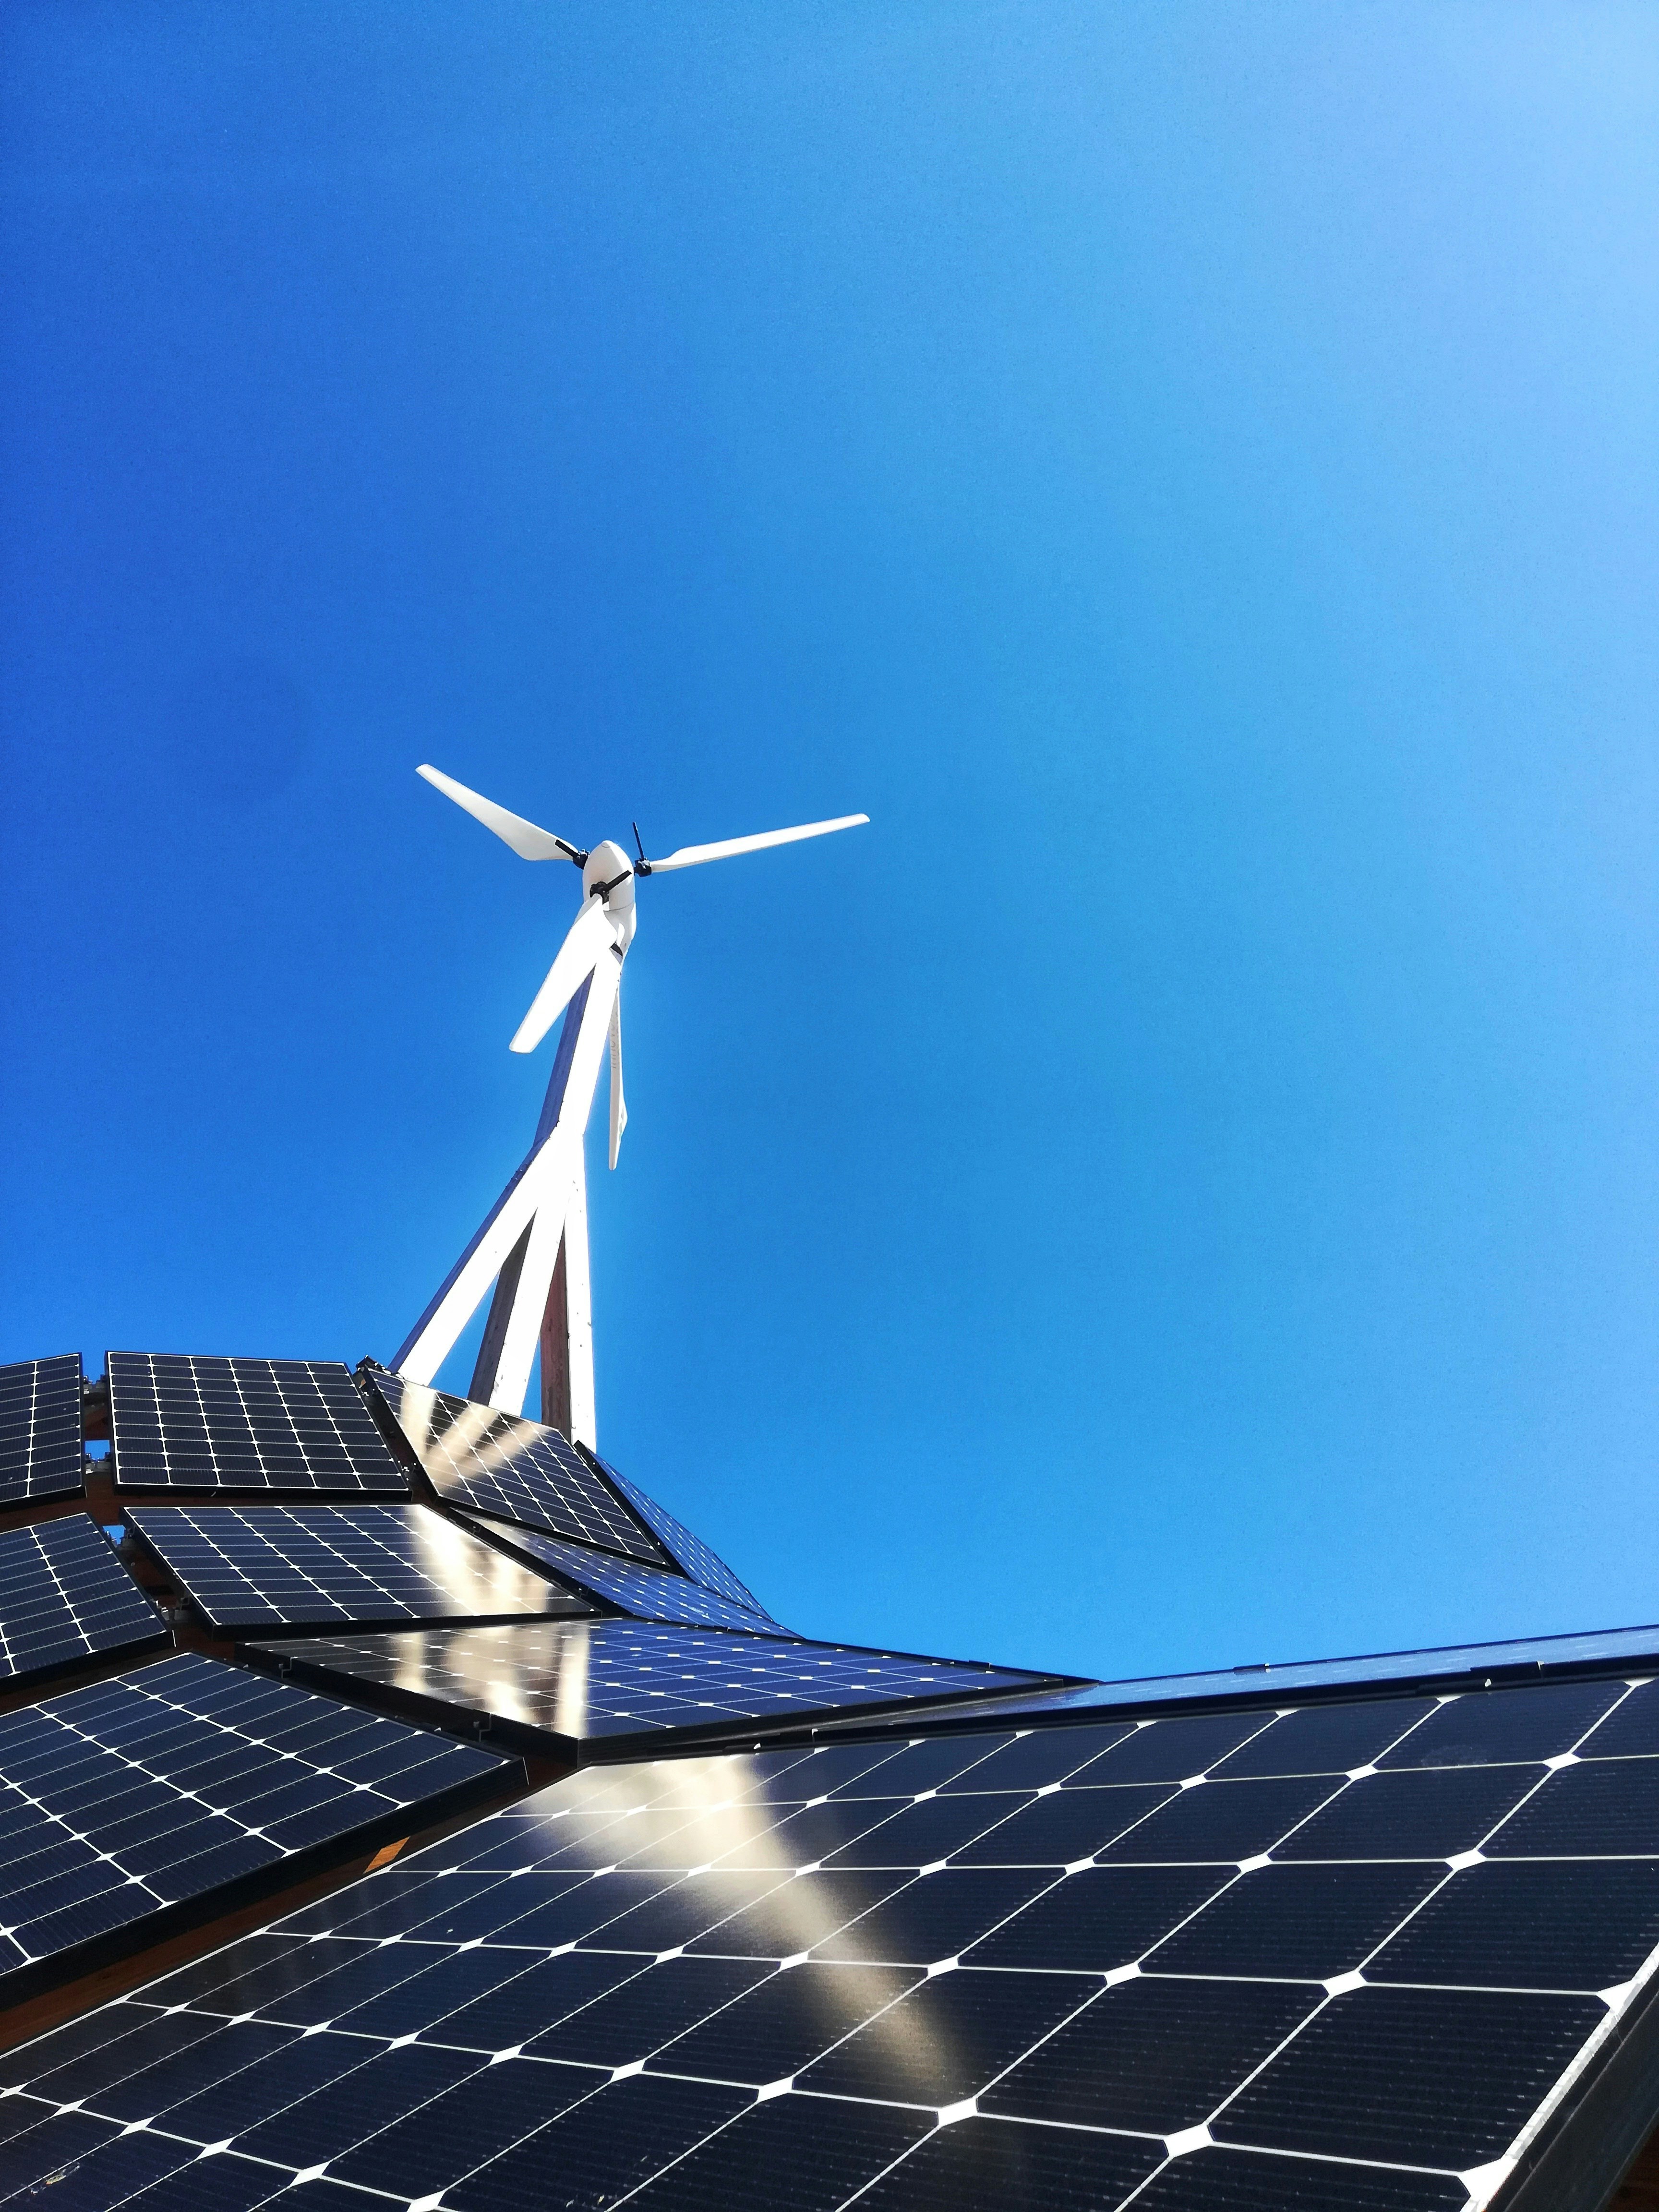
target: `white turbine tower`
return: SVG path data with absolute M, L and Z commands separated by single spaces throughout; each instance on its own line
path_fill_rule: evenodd
M 611 1076 L 609 1162 L 614 1170 L 627 1115 L 623 1094 L 618 990 L 622 967 L 636 930 L 635 880 L 865 824 L 862 814 L 679 849 L 659 860 L 647 860 L 635 824 L 636 860 L 609 839 L 586 852 L 494 803 L 426 764 L 416 772 L 498 836 L 525 860 L 564 860 L 581 869 L 584 902 L 510 1046 L 517 1053 L 533 1052 L 562 1012 L 565 1018 L 532 1146 L 392 1363 L 411 1382 L 428 1385 L 493 1282 L 495 1287 L 468 1396 L 498 1408 L 521 1413 L 538 1343 L 542 1359 L 542 1419 L 596 1449 L 583 1139 L 608 1038 Z

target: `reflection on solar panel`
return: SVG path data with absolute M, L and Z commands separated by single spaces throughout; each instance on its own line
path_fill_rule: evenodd
M 444 1498 L 489 1516 L 575 1540 L 633 1558 L 663 1565 L 667 1558 L 656 1540 L 557 1431 L 488 1407 L 407 1382 L 395 1374 L 370 1370 L 365 1380 L 381 1396 L 428 1479 Z
M 586 1623 L 411 1632 L 392 1636 L 246 1647 L 253 1663 L 291 1669 L 301 1679 L 359 1695 L 374 1691 L 402 1710 L 444 1719 L 487 1713 L 499 1740 L 568 1755 L 586 1741 L 604 1738 L 613 1755 L 618 1742 L 671 1729 L 703 1737 L 800 1727 L 822 1714 L 1018 1688 L 1045 1678 L 964 1662 L 929 1660 L 860 1649 L 609 1620 Z
M 712 2212 L 745 2203 L 890 2212 L 1013 2205 L 1188 2212 L 1465 2212 L 1529 2172 L 1573 2171 L 1582 2092 L 1645 2003 L 1659 1943 L 1659 1686 L 1593 1685 L 1185 1719 L 1000 1731 L 592 1769 L 3 2059 L 11 2160 L 40 2175 L 78 2155 L 76 2203 L 111 2203 L 216 2144 L 213 2203 L 253 2206 L 299 2173 L 467 2212 L 559 2203 Z
M 0 1366 L 0 1504 L 13 1504 L 32 1498 L 78 1493 L 83 1484 L 82 1390 L 82 1375 L 79 1353 Z
M 642 1619 L 678 1624 L 729 1627 L 754 1633 L 767 1632 L 788 1636 L 769 1615 L 762 1615 L 682 1575 L 625 1561 L 533 1531 L 497 1528 L 491 1533 L 605 1601 Z
M 339 1838 L 422 1805 L 446 1809 L 489 1787 L 502 1772 L 501 1763 L 483 1751 L 301 1692 L 200 1656 L 181 1654 L 112 1680 L 0 1716 L 0 1987 L 26 1967 L 147 1919 L 143 1940 L 154 1940 L 156 1912 L 267 1871 L 301 1850 Z
M 117 1482 L 120 1487 L 318 1492 L 377 1492 L 407 1494 L 408 1480 L 392 1459 L 346 1368 L 338 1363 L 112 1352 L 108 1364 Z
M 736 1606 L 769 1619 L 764 1608 L 723 1560 L 687 1528 L 608 1462 L 592 1455 L 596 1463 L 649 1528 L 686 1576 L 732 1601 Z
M 390 1626 L 416 1620 L 483 1620 L 583 1613 L 586 1606 L 422 1505 L 208 1507 L 137 1508 L 131 1523 L 211 1626 L 223 1631 L 325 1626 Z
M 168 1632 L 160 1615 L 123 1566 L 103 1534 L 85 1514 L 75 1513 L 0 1533 L 0 1679 L 9 1686 L 79 1664 L 95 1656 L 165 1642 Z

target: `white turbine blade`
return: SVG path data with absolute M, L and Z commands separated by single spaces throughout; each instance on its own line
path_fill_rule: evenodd
M 529 821 L 506 810 L 428 764 L 421 764 L 416 772 L 498 836 L 522 857 L 531 860 L 578 860 L 577 848 Z
M 588 898 L 564 940 L 544 981 L 511 1043 L 513 1052 L 530 1054 L 540 1043 L 552 1023 L 615 940 L 612 927 L 602 900 L 596 895 Z
M 650 873 L 668 872 L 811 838 L 869 823 L 867 815 L 858 814 L 744 837 L 680 848 L 667 857 L 649 862 Z
M 610 1132 L 609 1167 L 613 1171 L 617 1164 L 621 1139 L 627 1124 L 628 1116 L 623 1091 L 620 1005 L 619 994 L 612 1007 L 610 1026 Z

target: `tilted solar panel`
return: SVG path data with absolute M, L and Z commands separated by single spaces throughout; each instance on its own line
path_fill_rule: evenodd
M 83 1486 L 82 1371 L 79 1353 L 0 1366 L 0 1505 L 15 1504 L 32 1498 L 77 1493 Z
M 1659 2049 L 1654 1971 L 1659 1937 L 1659 1684 L 1349 1703 L 1346 1707 L 972 1733 L 592 1768 L 0 2060 L 14 2170 L 46 2174 L 77 2155 L 78 2202 L 113 2203 L 216 2146 L 213 2203 L 250 2205 L 325 2165 L 330 2185 L 469 2212 L 515 2212 L 545 2203 L 717 2212 L 738 2205 L 929 2212 L 1008 2206 L 1098 2212 L 1472 2212 L 1492 2203 L 1599 2202 L 1565 2195 L 1614 2067 Z M 1400 1791 L 1425 1793 L 1402 1826 Z
M 615 1756 L 629 1739 L 677 1730 L 694 1740 L 802 1727 L 824 1715 L 1021 1688 L 1045 1679 L 1011 1670 L 846 1647 L 611 1619 L 489 1628 L 413 1631 L 398 1635 L 245 1647 L 251 1662 L 349 1695 L 374 1695 L 396 1709 L 447 1721 L 488 1715 L 498 1740 L 562 1756 L 599 1739 Z
M 606 1461 L 594 1454 L 589 1455 L 651 1529 L 672 1557 L 688 1577 L 743 1608 L 769 1619 L 765 1608 L 723 1560 L 696 1534 Z
M 154 1915 L 280 1869 L 300 1852 L 424 1808 L 435 1816 L 499 1780 L 504 1764 L 483 1751 L 290 1688 L 202 1656 L 183 1654 L 0 1717 L 0 1992 L 9 2001 L 50 1962 L 67 1972 L 70 1954 L 84 1943 L 123 1931 L 149 1942 L 166 1929 Z
M 11 1686 L 83 1663 L 93 1657 L 166 1642 L 169 1632 L 158 1611 L 129 1575 L 100 1528 L 83 1513 L 72 1514 L 0 1532 L 0 1686 Z
M 499 1541 L 506 1542 L 602 1600 L 640 1618 L 668 1623 L 714 1626 L 789 1637 L 791 1633 L 772 1620 L 685 1576 L 622 1559 L 533 1531 L 484 1523 Z
M 1504 1641 L 1373 1654 L 1331 1660 L 1253 1664 L 1202 1673 L 1081 1683 L 1035 1695 L 1024 1708 L 1036 1719 L 1060 1720 L 1189 1705 L 1210 1706 L 1226 1702 L 1255 1704 L 1270 1696 L 1285 1703 L 1322 1694 L 1338 1699 L 1358 1688 L 1411 1687 L 1447 1692 L 1605 1671 L 1614 1664 L 1633 1671 L 1659 1664 L 1659 1625 Z
M 212 1628 L 226 1632 L 323 1626 L 391 1627 L 415 1620 L 495 1620 L 586 1613 L 585 1601 L 514 1562 L 425 1505 L 400 1505 L 142 1507 L 131 1510 L 131 1524 Z
M 108 1367 L 116 1480 L 121 1489 L 222 1490 L 274 1492 L 377 1492 L 407 1495 L 408 1479 L 391 1455 L 346 1368 L 338 1363 L 111 1352 Z
M 558 1431 L 483 1405 L 407 1382 L 398 1375 L 370 1369 L 365 1374 L 366 1386 L 378 1393 L 426 1475 L 444 1499 L 478 1512 L 657 1565 L 671 1564 L 659 1542 Z

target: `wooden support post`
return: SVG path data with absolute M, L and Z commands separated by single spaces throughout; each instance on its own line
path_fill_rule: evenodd
M 540 1329 L 541 1421 L 570 1438 L 572 1419 L 566 1244 L 562 1236 Z
M 505 1340 L 517 1293 L 520 1275 L 534 1226 L 533 1218 L 503 1262 L 497 1280 L 468 1395 L 473 1401 L 488 1404 L 493 1400 Z

